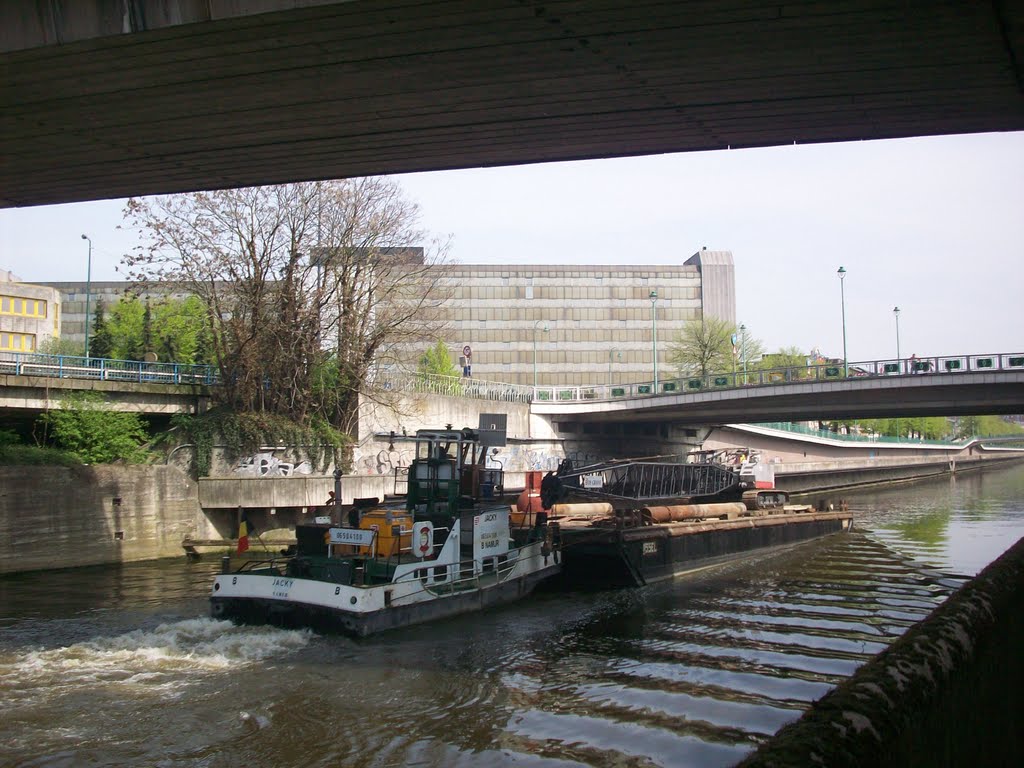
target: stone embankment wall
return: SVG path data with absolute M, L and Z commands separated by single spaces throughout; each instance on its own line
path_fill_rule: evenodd
M 198 503 L 197 484 L 174 466 L 109 466 L 33 467 L 0 467 L 0 573 L 147 560 L 182 555 L 182 539 L 214 535 Z
M 803 768 L 807 766 L 901 768 L 908 766 L 971 766 L 975 768 L 1020 765 L 1024 762 L 1024 730 L 1019 721 L 1024 708 L 1024 615 L 1021 609 L 1021 586 L 1024 582 L 1024 538 L 926 618 L 808 710 L 801 719 L 787 727 L 740 764 L 740 768 Z

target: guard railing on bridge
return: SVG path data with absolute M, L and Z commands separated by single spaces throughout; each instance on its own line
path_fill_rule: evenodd
M 432 374 L 407 374 L 387 373 L 378 375 L 374 380 L 374 384 L 386 390 L 423 394 L 429 394 L 513 402 L 529 403 L 533 399 L 534 387 L 489 381 L 465 377 L 444 376 Z
M 624 384 L 535 387 L 470 378 L 409 373 L 381 373 L 374 378 L 374 385 L 387 390 L 513 402 L 563 402 L 608 400 L 770 386 L 781 384 L 867 377 L 893 377 L 951 373 L 986 373 L 1009 370 L 1024 371 L 1024 353 L 993 353 L 989 354 L 882 360 L 850 363 L 847 367 L 841 362 L 732 372 L 659 380 L 656 392 L 654 382 Z M 0 352 L 0 374 L 150 383 L 216 385 L 219 381 L 218 370 L 212 366 L 171 363 L 154 363 L 29 353 Z
M 0 352 L 0 374 L 98 380 L 122 382 L 201 385 L 210 385 L 218 383 L 217 370 L 211 366 L 171 363 L 155 363 L 89 357 L 27 353 Z
M 535 389 L 534 400 L 541 402 L 564 402 L 606 400 L 736 389 L 812 381 L 854 379 L 865 377 L 892 377 L 950 373 L 988 373 L 1001 370 L 1024 371 L 1024 353 L 995 353 L 991 354 L 878 360 L 845 364 L 838 362 L 790 367 L 728 372 L 658 380 L 657 391 L 653 382 L 627 384 L 539 387 Z

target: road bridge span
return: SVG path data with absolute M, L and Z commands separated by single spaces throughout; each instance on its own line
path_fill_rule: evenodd
M 339 0 L 199 2 L 192 0 L 8 0 L 0 5 L 0 206 L 6 207 L 327 178 L 697 150 L 1024 129 L 1024 4 L 969 0 L 851 0 L 842 3 L 749 1 L 680 3 L 645 0 Z
M 641 426 L 667 422 L 679 426 L 792 421 L 956 415 L 1017 414 L 1024 412 L 1024 370 L 1000 370 L 988 373 L 971 372 L 883 377 L 854 377 L 829 381 L 811 380 L 744 388 L 628 397 L 616 400 L 564 401 L 534 401 L 532 411 L 560 423 L 602 424 L 625 423 Z

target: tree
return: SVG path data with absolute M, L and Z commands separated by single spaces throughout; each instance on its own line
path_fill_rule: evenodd
M 93 331 L 90 337 L 90 345 L 89 356 L 99 358 L 108 358 L 112 357 L 114 342 L 105 318 L 105 304 L 102 298 L 98 297 L 93 322 Z
M 65 338 L 60 338 L 52 337 L 42 341 L 36 351 L 41 354 L 72 356 L 84 356 L 84 344 Z
M 764 353 L 758 366 L 762 369 L 802 369 L 806 373 L 807 363 L 807 354 L 795 346 L 780 348 L 776 353 Z M 797 377 L 802 375 L 798 370 Z
M 147 439 L 147 432 L 138 414 L 112 411 L 98 393 L 81 393 L 72 395 L 62 400 L 60 409 L 44 413 L 39 420 L 58 446 L 76 455 L 85 463 L 107 463 L 117 460 L 139 463 L 146 459 L 147 453 L 143 446 Z
M 862 430 L 879 435 L 908 438 L 912 437 L 930 440 L 940 440 L 950 436 L 951 431 L 949 419 L 945 417 L 902 417 L 900 418 L 858 420 L 850 423 L 854 425 L 859 425 Z
M 152 320 L 152 310 L 149 298 L 147 297 L 144 304 L 141 337 L 141 347 L 143 354 L 154 351 L 153 339 Z
M 109 316 L 106 321 L 106 326 L 109 331 L 111 343 L 110 357 L 121 360 L 141 361 L 145 351 L 143 343 L 144 307 L 136 295 L 129 293 L 123 296 L 112 308 Z
M 210 337 L 207 318 L 208 312 L 201 299 L 195 296 L 190 296 L 182 300 L 176 299 L 168 299 L 155 303 L 152 310 L 151 350 L 158 354 L 160 361 L 199 364 L 208 362 L 209 342 Z
M 447 247 L 435 242 L 427 255 L 418 247 L 426 238 L 417 225 L 419 211 L 390 179 L 361 179 L 228 190 L 130 200 L 124 212 L 129 223 L 139 229 L 143 243 L 123 261 L 130 276 L 145 285 L 158 282 L 198 296 L 207 306 L 212 350 L 223 381 L 216 394 L 222 403 L 240 412 L 268 411 L 305 424 L 317 418 L 354 435 L 360 393 L 383 398 L 373 385 L 373 368 L 403 364 L 411 347 L 440 336 L 445 323 L 439 309 L 446 296 L 443 271 L 435 268 Z
M 1017 435 L 1024 435 L 1024 428 L 1016 424 L 1007 421 L 999 416 L 989 415 L 961 417 L 957 420 L 956 439 L 966 439 L 972 437 L 987 437 Z
M 757 370 L 764 357 L 764 344 L 752 335 L 750 329 L 741 324 L 735 331 L 737 356 L 736 360 L 738 369 L 752 371 Z
M 706 317 L 701 320 L 688 323 L 680 334 L 670 345 L 669 361 L 677 367 L 680 376 L 704 376 L 727 373 L 742 368 L 743 359 L 747 361 L 747 370 L 754 370 L 753 360 L 759 360 L 763 352 L 763 345 L 743 326 L 739 328 L 729 322 L 713 317 Z M 735 338 L 735 356 L 733 351 Z
M 106 318 L 102 301 L 98 302 L 94 325 L 96 329 L 90 340 L 91 356 L 128 360 L 142 360 L 145 352 L 155 352 L 161 361 L 179 363 L 207 363 L 205 356 L 209 349 L 206 307 L 198 297 L 191 296 L 184 299 L 168 298 L 153 301 L 148 298 L 142 303 L 134 294 L 125 294 L 114 306 Z
M 442 340 L 438 340 L 434 346 L 428 348 L 420 358 L 418 370 L 419 374 L 457 377 L 461 374 L 459 370 L 453 363 L 447 346 Z
M 687 323 L 677 338 L 669 345 L 669 362 L 675 365 L 681 377 L 694 376 L 706 376 L 712 373 L 722 373 L 732 369 L 733 363 L 731 337 L 734 331 L 734 325 L 714 317 L 706 317 L 701 320 Z

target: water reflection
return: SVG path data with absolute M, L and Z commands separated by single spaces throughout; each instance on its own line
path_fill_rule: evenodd
M 15 766 L 374 766 L 731 766 L 947 598 L 964 581 L 1024 533 L 1024 470 L 851 495 L 858 530 L 637 590 L 579 594 L 544 594 L 519 605 L 410 629 L 366 641 L 228 624 L 207 618 L 207 589 L 217 564 L 174 561 L 0 578 L 0 743 L 5 744 L 3 764 Z

